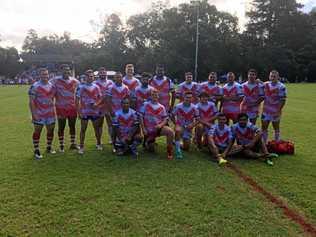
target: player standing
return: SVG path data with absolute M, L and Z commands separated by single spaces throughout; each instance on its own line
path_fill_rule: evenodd
M 134 77 L 134 65 L 132 64 L 127 64 L 125 68 L 125 69 L 126 74 L 123 79 L 123 84 L 125 84 L 131 92 L 135 90 L 135 88 L 139 86 L 141 84 L 139 80 L 138 79 Z
M 149 81 L 151 77 L 151 75 L 147 73 L 142 73 L 141 80 L 141 85 L 135 88 L 135 90 L 131 92 L 133 101 L 134 102 L 136 111 L 139 112 L 139 110 L 146 101 L 150 99 L 151 93 L 151 92 L 154 88 L 149 85 Z
M 85 135 L 89 120 L 91 120 L 94 130 L 97 143 L 95 147 L 99 150 L 102 150 L 100 128 L 99 130 L 100 118 L 99 111 L 97 106 L 100 100 L 102 100 L 102 95 L 100 89 L 97 85 L 93 83 L 94 79 L 94 74 L 92 70 L 87 70 L 85 74 L 86 75 L 86 79 L 85 83 L 80 84 L 77 90 L 76 95 L 76 105 L 79 116 L 81 120 L 80 143 L 80 148 L 78 152 L 80 154 L 84 154 L 84 147 Z
M 278 71 L 274 70 L 270 72 L 269 81 L 264 84 L 264 91 L 265 97 L 263 106 L 262 121 L 262 129 L 263 133 L 264 141 L 267 142 L 268 136 L 268 130 L 269 124 L 271 121 L 274 131 L 274 139 L 279 142 L 280 138 L 280 121 L 283 108 L 286 102 L 287 92 L 285 85 L 279 81 L 279 75 Z
M 243 96 L 242 89 L 241 85 L 239 83 L 235 82 L 235 76 L 233 72 L 228 72 L 227 75 L 227 84 L 224 85 L 223 90 L 222 107 L 222 111 L 225 115 L 228 121 L 231 120 L 235 123 L 237 122 L 237 118 L 240 112 L 240 104 L 242 100 Z
M 251 123 L 255 124 L 259 114 L 259 108 L 261 103 L 264 99 L 264 87 L 263 82 L 262 84 L 260 80 L 257 80 L 257 74 L 256 70 L 252 69 L 251 68 L 248 72 L 248 81 L 242 84 L 243 93 L 244 97 L 241 103 L 241 112 L 247 114 Z
M 107 95 L 104 102 L 108 104 L 111 110 L 111 114 L 114 115 L 116 111 L 117 111 L 123 108 L 121 108 L 121 103 L 122 99 L 123 99 L 130 96 L 130 91 L 127 86 L 122 83 L 122 73 L 120 72 L 116 72 L 114 76 L 114 83 L 108 88 Z
M 198 102 L 198 97 L 199 91 L 198 93 L 199 85 L 199 84 L 195 82 L 193 82 L 193 74 L 190 72 L 186 72 L 185 75 L 185 81 L 179 84 L 179 85 L 176 91 L 176 97 L 181 101 L 179 102 L 183 102 L 184 100 L 185 93 L 188 91 L 192 92 L 193 100 L 191 101 L 195 104 L 199 103 Z
M 209 100 L 209 96 L 206 92 L 202 92 L 200 95 L 200 101 L 197 105 L 197 107 L 199 114 L 199 123 L 196 128 L 196 142 L 199 149 L 201 149 L 207 142 L 207 137 L 206 137 L 209 130 L 213 124 L 218 114 L 218 110 L 214 102 L 213 102 Z
M 180 159 L 183 158 L 180 143 L 182 138 L 183 142 L 183 150 L 189 150 L 191 142 L 193 128 L 198 124 L 198 120 L 199 114 L 197 107 L 192 103 L 193 95 L 191 91 L 186 91 L 184 97 L 184 101 L 181 103 L 176 105 L 172 113 L 172 119 L 175 124 L 175 142 L 176 154 L 176 158 Z
M 102 103 L 99 107 L 100 123 L 99 131 L 101 138 L 102 136 L 103 130 L 104 118 L 106 119 L 106 123 L 107 123 L 109 138 L 111 144 L 112 124 L 110 110 L 107 103 Z M 98 71 L 98 78 L 94 83 L 98 86 L 99 86 L 102 96 L 104 99 L 107 95 L 107 92 L 109 88 L 109 87 L 113 85 L 113 83 L 112 81 L 107 79 L 107 72 L 105 68 L 104 67 L 100 67 Z
M 34 152 L 35 159 L 41 159 L 42 157 L 39 148 L 39 144 L 41 133 L 43 126 L 45 126 L 47 131 L 47 143 L 46 152 L 53 154 L 56 152 L 52 149 L 52 142 L 54 134 L 55 120 L 54 100 L 55 94 L 55 88 L 49 81 L 49 74 L 47 69 L 43 68 L 39 70 L 40 80 L 36 82 L 30 87 L 29 92 L 29 105 L 32 117 L 32 122 L 34 126 L 33 138 Z
M 112 138 L 114 146 L 114 150 L 117 155 L 123 155 L 130 151 L 132 154 L 133 158 L 137 159 L 138 155 L 137 146 L 141 144 L 142 138 L 140 132 L 140 127 L 139 118 L 135 110 L 130 108 L 130 99 L 127 97 L 122 100 L 122 109 L 116 111 L 113 120 L 113 136 Z
M 69 66 L 65 64 L 61 65 L 62 75 L 54 77 L 51 82 L 54 86 L 56 90 L 55 103 L 56 111 L 58 122 L 58 134 L 60 146 L 60 152 L 64 153 L 64 132 L 67 120 L 68 120 L 69 131 L 70 135 L 70 149 L 78 149 L 75 141 L 76 135 L 76 128 L 77 112 L 75 102 L 75 93 L 78 86 L 80 84 L 78 80 L 71 76 L 71 70 Z
M 212 72 L 209 74 L 208 81 L 201 83 L 199 87 L 199 91 L 200 93 L 204 92 L 208 94 L 210 98 L 216 105 L 221 101 L 223 94 L 222 89 L 217 83 L 217 76 L 216 72 Z
M 150 151 L 154 151 L 154 143 L 156 138 L 162 136 L 166 136 L 167 140 L 167 159 L 173 159 L 173 149 L 174 133 L 172 129 L 168 125 L 168 115 L 166 110 L 164 106 L 159 103 L 159 95 L 157 90 L 152 90 L 151 95 L 151 100 L 144 103 L 144 104 L 140 110 L 141 118 L 141 126 L 144 136 L 144 140 L 145 148 Z
M 149 84 L 158 91 L 159 95 L 159 103 L 163 105 L 169 114 L 170 111 L 171 112 L 174 106 L 175 102 L 175 92 L 174 85 L 170 78 L 166 77 L 164 68 L 161 64 L 156 67 L 156 75 L 150 80 Z

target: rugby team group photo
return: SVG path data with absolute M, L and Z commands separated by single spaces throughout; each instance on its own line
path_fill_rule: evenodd
M 34 159 L 42 159 L 44 154 L 40 150 L 39 142 L 44 140 L 42 130 L 46 128 L 46 153 L 51 154 L 68 152 L 75 149 L 81 156 L 85 156 L 85 139 L 87 127 L 93 126 L 96 143 L 96 149 L 101 152 L 104 148 L 106 134 L 114 154 L 138 159 L 141 147 L 146 152 L 154 152 L 157 146 L 156 138 L 164 136 L 165 156 L 167 160 L 183 159 L 193 146 L 199 151 L 208 153 L 211 160 L 217 161 L 219 165 L 223 165 L 236 156 L 261 160 L 271 167 L 274 163 L 274 159 L 279 157 L 267 146 L 269 136 L 268 131 L 271 122 L 274 133 L 270 136 L 274 142 L 281 141 L 280 123 L 282 116 L 282 109 L 286 103 L 287 95 L 286 87 L 280 80 L 279 72 L 273 69 L 269 74 L 269 78 L 259 79 L 255 69 L 249 69 L 246 82 L 238 83 L 234 72 L 227 72 L 225 83 L 220 83 L 215 72 L 210 72 L 208 78 L 199 83 L 195 81 L 192 72 L 185 73 L 183 82 L 177 85 L 165 73 L 164 65 L 157 65 L 154 73 L 141 73 L 139 79 L 135 77 L 134 64 L 126 64 L 124 76 L 121 72 L 115 72 L 113 79 L 108 79 L 106 67 L 100 67 L 96 72 L 91 69 L 86 70 L 81 82 L 73 76 L 71 65 L 63 64 L 60 67 L 61 74 L 50 77 L 50 72 L 45 68 L 38 69 L 38 79 L 29 87 L 29 106 L 34 127 L 32 136 L 34 148 Z M 65 128 L 68 123 L 69 130 L 69 140 L 65 138 Z M 52 146 L 54 138 L 58 139 L 58 150 Z M 80 127 L 80 133 L 76 134 L 77 127 Z M 55 123 L 58 131 L 55 136 Z

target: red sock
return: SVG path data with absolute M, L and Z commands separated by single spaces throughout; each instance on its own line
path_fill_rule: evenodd
M 32 135 L 33 142 L 34 150 L 39 150 L 39 143 L 40 137 L 40 133 L 36 132 L 33 132 L 33 137 Z

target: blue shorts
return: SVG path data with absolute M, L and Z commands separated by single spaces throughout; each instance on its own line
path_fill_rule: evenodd
M 182 139 L 185 140 L 191 140 L 192 136 L 192 131 L 191 131 L 187 129 L 183 129 L 182 135 Z
M 51 125 L 55 123 L 56 119 L 54 118 L 48 118 L 50 119 L 45 119 L 33 120 L 32 123 L 36 125 Z
M 261 120 L 266 121 L 276 122 L 280 121 L 281 116 L 279 115 L 272 115 L 263 113 L 261 117 Z
M 89 116 L 82 116 L 81 119 L 84 120 L 88 120 L 95 121 L 99 119 L 101 117 L 99 116 L 93 116 L 87 115 Z
M 256 112 L 247 112 L 247 114 L 250 120 L 251 119 L 256 119 L 258 117 L 258 113 Z

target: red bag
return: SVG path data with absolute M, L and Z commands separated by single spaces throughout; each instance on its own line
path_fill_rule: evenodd
M 291 141 L 285 141 L 281 140 L 279 141 L 271 140 L 273 141 L 269 141 L 267 145 L 268 150 L 270 153 L 285 154 L 293 155 L 295 150 L 294 143 Z

